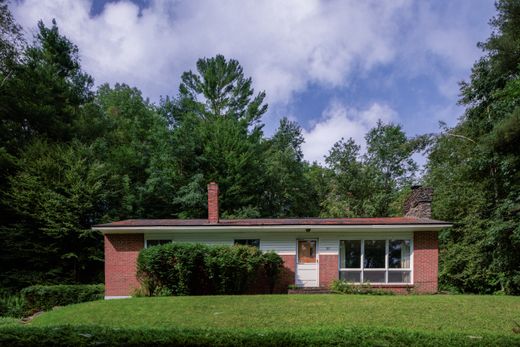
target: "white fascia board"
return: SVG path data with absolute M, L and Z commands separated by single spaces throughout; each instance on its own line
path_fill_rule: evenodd
M 450 224 L 408 224 L 406 225 L 284 225 L 244 226 L 156 226 L 114 227 L 97 227 L 91 228 L 106 234 L 150 233 L 149 232 L 159 233 L 166 232 L 221 232 L 234 232 L 238 231 L 245 232 L 256 232 L 260 231 L 267 232 L 279 232 L 283 231 L 290 232 L 305 232 L 309 229 L 313 232 L 327 232 L 350 231 L 400 231 L 436 231 L 453 226 Z

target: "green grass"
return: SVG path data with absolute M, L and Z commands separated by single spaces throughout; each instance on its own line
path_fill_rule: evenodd
M 459 333 L 479 336 L 485 334 L 514 336 L 512 330 L 515 321 L 520 323 L 520 297 L 504 296 L 469 296 L 465 295 L 407 296 L 308 295 L 264 295 L 258 296 L 159 297 L 155 298 L 139 298 L 90 302 L 68 306 L 42 314 L 33 320 L 29 325 L 36 327 L 45 327 L 68 324 L 75 325 L 99 325 L 107 327 L 128 328 L 150 327 L 159 328 L 203 329 L 212 328 L 225 330 L 236 329 L 241 330 L 262 329 L 271 331 L 297 329 L 345 329 L 386 328 L 429 333 Z

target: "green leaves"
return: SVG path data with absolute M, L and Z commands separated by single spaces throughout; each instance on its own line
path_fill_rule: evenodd
M 160 294 L 164 290 L 173 295 L 203 295 L 226 294 L 243 294 L 248 291 L 259 292 L 262 281 L 266 280 L 270 292 L 272 292 L 283 264 L 281 257 L 271 252 L 263 253 L 259 249 L 248 246 L 211 246 L 200 244 L 169 243 L 164 245 L 154 246 L 141 251 L 137 260 L 138 276 L 147 294 L 151 296 Z
M 380 120 L 377 125 L 369 131 L 365 137 L 367 144 L 367 154 L 360 156 L 360 146 L 355 143 L 353 139 L 341 140 L 333 146 L 325 160 L 331 171 L 328 193 L 322 203 L 321 215 L 325 217 L 378 217 L 402 214 L 402 207 L 403 195 L 414 180 L 417 169 L 417 165 L 412 158 L 412 155 L 424 147 L 422 139 L 408 139 L 400 126 L 392 124 L 385 125 Z
M 467 106 L 464 116 L 453 129 L 446 129 L 437 139 L 430 152 L 426 180 L 435 190 L 433 209 L 434 217 L 455 222 L 455 227 L 441 237 L 442 252 L 440 278 L 444 287 L 456 287 L 459 291 L 484 293 L 503 292 L 509 294 L 520 294 L 519 265 L 520 244 L 516 241 L 519 233 L 516 227 L 520 222 L 519 206 L 520 186 L 520 126 L 519 109 L 520 83 L 518 78 L 520 58 L 519 44 L 520 22 L 520 5 L 519 1 L 503 0 L 497 3 L 498 15 L 491 21 L 494 31 L 490 38 L 479 46 L 487 53 L 473 67 L 470 81 L 461 84 L 461 103 Z

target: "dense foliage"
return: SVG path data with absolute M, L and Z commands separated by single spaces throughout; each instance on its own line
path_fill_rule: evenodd
M 104 298 L 104 285 L 36 285 L 22 289 L 21 294 L 25 301 L 26 311 L 29 313 L 44 310 L 49 310 L 56 306 L 62 306 L 90 301 L 99 300 Z
M 2 293 L 0 296 L 0 319 L 3 317 L 8 317 L 15 318 L 19 319 L 27 315 L 26 301 L 21 294 Z
M 253 329 L 246 330 L 212 329 L 182 329 L 173 327 L 168 329 L 160 329 L 143 327 L 136 329 L 126 329 L 95 326 L 56 326 L 51 329 L 45 328 L 27 327 L 10 324 L 0 328 L 0 344 L 11 346 L 84 346 L 98 345 L 109 346 L 219 346 L 341 346 L 362 345 L 427 346 L 513 346 L 520 343 L 520 338 L 513 336 L 480 334 L 484 336 L 473 337 L 460 333 L 445 333 L 419 332 L 407 330 L 382 328 L 312 329 L 275 330 Z
M 372 287 L 369 283 L 365 283 L 360 285 L 357 285 L 353 283 L 350 283 L 344 280 L 335 280 L 330 284 L 330 289 L 333 293 L 340 294 L 356 294 L 379 295 L 394 295 L 394 292 L 388 290 L 380 289 Z
M 265 253 L 254 247 L 246 246 L 213 246 L 198 244 L 169 243 L 164 245 L 155 246 L 144 249 L 140 252 L 137 262 L 138 277 L 146 294 L 151 296 L 164 294 L 183 295 L 238 294 L 245 293 L 252 288 L 256 289 L 259 283 L 265 283 L 265 292 L 272 292 L 283 263 L 281 257 L 274 253 L 270 252 Z
M 237 61 L 219 55 L 198 60 L 194 70 L 183 73 L 177 94 L 163 97 L 157 105 L 149 102 L 138 89 L 122 84 L 94 86 L 92 77 L 82 68 L 77 46 L 61 34 L 55 21 L 49 28 L 41 22 L 32 42 L 26 42 L 5 1 L 0 0 L 0 234 L 4 246 L 0 256 L 0 287 L 16 290 L 36 283 L 98 283 L 102 281 L 103 261 L 101 234 L 90 230 L 93 224 L 128 218 L 206 218 L 206 184 L 216 180 L 220 186 L 220 210 L 223 218 L 258 217 L 366 217 L 399 215 L 410 184 L 422 182 L 435 188 L 434 217 L 455 222 L 455 228 L 441 235 L 441 281 L 444 288 L 467 292 L 493 293 L 497 291 L 520 294 L 520 152 L 520 89 L 519 70 L 520 4 L 518 0 L 502 0 L 497 3 L 498 15 L 490 22 L 495 30 L 487 42 L 480 44 L 486 54 L 474 65 L 470 81 L 461 85 L 462 99 L 467 111 L 454 128 L 443 128 L 440 134 L 407 138 L 400 125 L 379 123 L 366 134 L 367 151 L 363 154 L 353 139 L 342 139 L 331 148 L 323 165 L 305 162 L 302 152 L 302 130 L 297 123 L 283 118 L 273 136 L 264 135 L 262 117 L 268 111 L 264 92 L 257 92 Z M 428 146 L 429 154 L 426 175 L 421 178 L 412 156 Z
M 57 306 L 62 306 L 90 301 L 99 300 L 104 298 L 104 285 L 36 285 L 25 288 L 19 293 L 14 294 L 6 292 L 0 294 L 0 317 L 8 317 L 21 318 L 43 310 L 49 310 Z
M 434 217 L 455 222 L 455 228 L 441 235 L 441 282 L 444 287 L 466 292 L 489 293 L 500 291 L 511 294 L 520 294 L 520 50 L 520 1 L 504 0 L 497 3 L 498 14 L 491 22 L 494 32 L 486 42 L 480 44 L 486 55 L 476 62 L 473 68 L 470 81 L 461 84 L 461 103 L 467 107 L 465 113 L 454 128 L 446 128 L 436 139 L 430 153 L 425 181 L 435 189 Z

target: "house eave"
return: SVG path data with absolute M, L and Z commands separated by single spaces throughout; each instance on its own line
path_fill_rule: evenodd
M 386 231 L 390 232 L 395 231 L 438 231 L 442 229 L 452 227 L 452 224 L 403 224 L 381 225 L 269 225 L 247 226 L 212 225 L 198 226 L 118 226 L 106 227 L 96 226 L 91 229 L 107 234 L 149 233 L 186 232 L 234 232 L 238 231 L 243 232 L 255 232 L 259 231 L 266 232 L 324 232 L 353 231 Z

